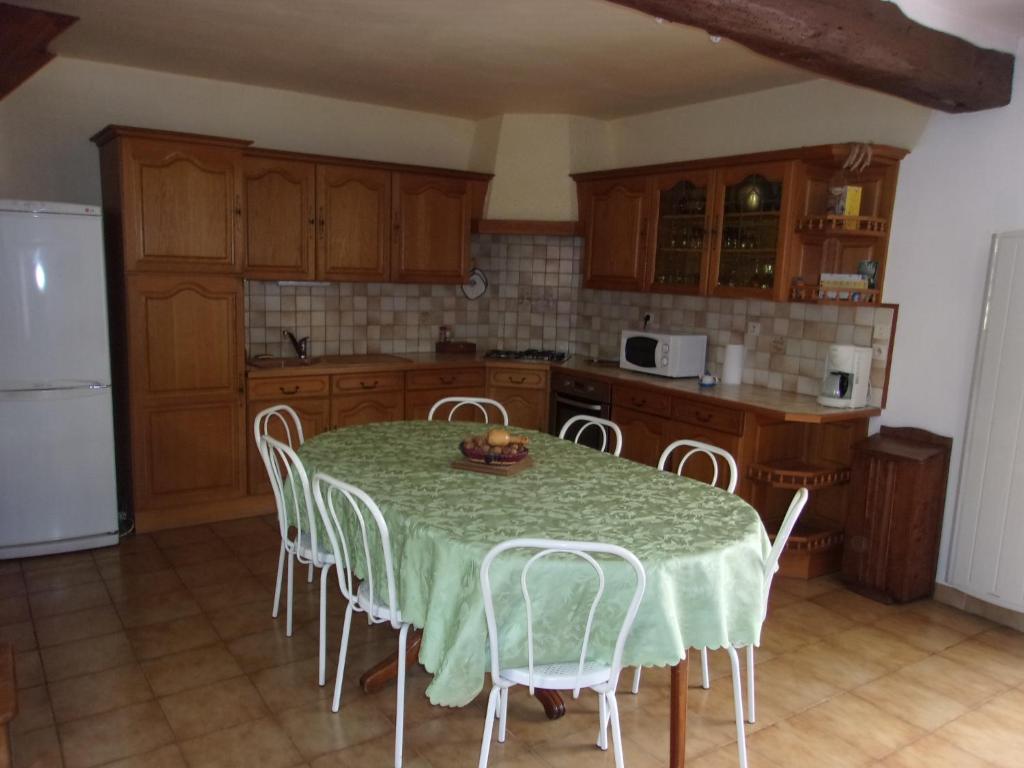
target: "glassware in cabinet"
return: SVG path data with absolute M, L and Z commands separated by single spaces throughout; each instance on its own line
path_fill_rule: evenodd
M 682 174 L 673 174 L 658 178 L 656 182 L 657 215 L 651 284 L 652 290 L 669 292 L 700 293 L 705 287 L 709 251 L 712 238 L 709 225 L 710 211 L 709 200 L 712 176 L 710 172 L 696 171 Z

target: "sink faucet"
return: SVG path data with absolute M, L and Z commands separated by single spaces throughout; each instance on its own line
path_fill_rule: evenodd
M 304 337 L 298 340 L 295 335 L 288 330 L 283 330 L 281 334 L 288 339 L 295 351 L 298 358 L 304 360 L 308 358 L 308 345 L 309 337 Z

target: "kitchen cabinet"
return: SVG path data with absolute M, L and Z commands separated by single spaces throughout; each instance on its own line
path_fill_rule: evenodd
M 724 297 L 840 303 L 881 303 L 891 217 L 899 164 L 907 151 L 883 145 L 871 146 L 869 165 L 856 172 L 844 167 L 851 155 L 861 153 L 858 145 L 834 144 L 648 166 L 572 174 L 577 184 L 581 225 L 585 238 L 584 284 L 587 288 L 709 295 Z M 828 212 L 830 192 L 839 186 L 859 187 L 862 193 L 860 215 L 834 215 Z M 869 289 L 842 292 L 820 287 L 822 273 L 856 274 L 862 270 L 872 275 Z
M 247 405 L 245 438 L 247 449 L 248 479 L 248 493 L 252 495 L 269 494 L 271 490 L 265 466 L 259 453 L 252 429 L 257 414 L 268 407 L 279 405 L 288 405 L 296 411 L 303 430 L 305 440 L 330 429 L 331 404 L 329 398 L 289 395 L 279 395 L 270 400 L 250 400 Z M 273 418 L 268 424 L 269 434 L 276 439 L 286 442 L 287 436 L 280 421 Z M 271 380 L 250 380 L 250 398 L 253 393 L 253 382 L 265 387 Z M 281 386 L 290 391 L 295 387 L 282 383 Z M 293 435 L 293 447 L 296 442 Z
M 487 367 L 487 396 L 501 403 L 509 413 L 510 426 L 545 431 L 548 424 L 548 383 L 549 373 L 545 367 Z
M 400 371 L 372 371 L 332 376 L 331 422 L 332 428 L 385 421 L 400 420 L 404 418 L 404 374 Z
M 654 252 L 648 283 L 651 290 L 661 292 L 696 294 L 706 292 L 711 253 L 714 245 L 713 212 L 708 199 L 714 200 L 713 190 L 714 172 L 710 170 L 693 170 L 660 175 L 653 180 L 654 230 L 653 236 Z
M 685 439 L 706 443 L 729 452 L 738 463 L 737 486 L 738 493 L 743 477 L 743 467 L 739 465 L 741 461 L 740 448 L 740 438 L 733 434 L 674 420 L 666 423 L 662 451 L 674 441 Z M 684 467 L 683 475 L 711 485 L 714 475 L 714 469 L 707 455 L 695 454 L 688 459 Z M 722 460 L 718 460 L 718 487 L 726 488 L 729 481 L 729 468 Z M 681 448 L 673 453 L 669 469 L 675 473 L 678 469 L 678 463 L 687 452 L 687 448 Z
M 469 271 L 469 243 L 471 208 L 470 184 L 463 178 L 420 173 L 398 172 L 392 176 L 394 230 L 392 243 L 391 280 L 396 282 L 463 284 Z
M 316 274 L 318 279 L 335 281 L 386 282 L 390 276 L 391 236 L 391 183 L 393 174 L 388 170 L 331 164 L 319 164 L 316 169 L 318 245 Z
M 245 494 L 243 308 L 242 283 L 235 278 L 218 276 L 189 278 L 173 275 L 134 275 L 127 278 L 128 351 L 131 411 L 133 500 L 137 513 L 183 504 L 232 498 Z
M 312 280 L 315 276 L 316 223 L 315 214 L 316 173 L 314 164 L 270 156 L 246 155 L 242 162 L 243 268 L 246 277 L 271 280 Z
M 120 162 L 119 178 L 110 178 L 108 183 L 118 187 L 123 244 L 124 270 L 129 271 L 218 272 L 235 273 L 241 268 L 238 245 L 241 241 L 241 175 L 243 142 L 224 140 L 187 141 L 181 139 L 139 138 L 129 136 L 110 146 L 113 162 Z M 118 170 L 109 166 L 104 173 L 105 181 Z M 104 134 L 97 136 L 98 141 L 109 141 L 111 137 Z
M 622 457 L 651 466 L 656 466 L 664 446 L 665 418 L 661 416 L 616 404 L 612 406 L 612 420 L 620 427 L 623 437 Z
M 478 397 L 485 396 L 485 370 L 483 366 L 436 369 L 415 369 L 407 372 L 405 382 L 405 418 L 411 420 L 425 420 L 432 406 L 441 398 L 457 396 Z M 479 410 L 470 406 L 465 406 L 457 412 L 458 420 L 483 422 L 483 418 Z M 444 419 L 448 417 L 448 412 L 439 412 L 434 418 Z
M 579 192 L 581 219 L 585 227 L 584 284 L 586 288 L 623 290 L 641 290 L 644 286 L 647 259 L 648 225 L 651 204 L 648 179 L 642 176 L 633 178 L 617 178 L 610 181 L 581 182 Z

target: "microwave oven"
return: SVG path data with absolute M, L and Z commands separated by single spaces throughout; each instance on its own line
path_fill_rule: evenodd
M 620 360 L 620 367 L 627 370 L 643 372 L 672 378 L 698 377 L 704 374 L 707 348 L 707 336 L 659 333 L 627 330 L 621 333 Z

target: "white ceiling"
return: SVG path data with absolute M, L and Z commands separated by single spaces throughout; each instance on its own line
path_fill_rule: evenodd
M 14 0 L 15 4 L 72 14 L 81 19 L 50 45 L 60 55 L 473 118 L 505 113 L 567 113 L 609 118 L 751 92 L 810 79 L 810 74 L 757 55 L 725 40 L 716 45 L 701 30 L 665 23 L 603 0 Z

